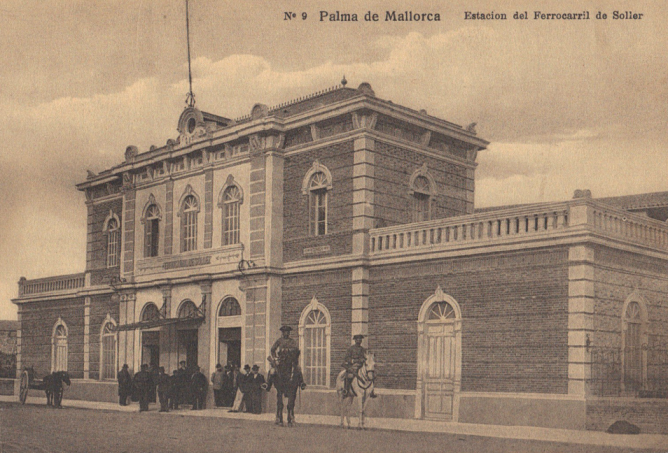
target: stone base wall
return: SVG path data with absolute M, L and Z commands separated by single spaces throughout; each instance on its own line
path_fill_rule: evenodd
M 604 431 L 617 420 L 624 420 L 640 427 L 641 433 L 668 434 L 668 399 L 646 399 L 624 398 L 599 398 L 587 401 L 586 414 L 586 428 L 589 430 Z

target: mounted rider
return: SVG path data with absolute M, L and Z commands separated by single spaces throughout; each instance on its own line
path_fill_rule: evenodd
M 359 370 L 364 364 L 366 359 L 367 349 L 362 346 L 361 344 L 365 336 L 361 334 L 357 334 L 353 336 L 354 344 L 349 347 L 344 358 L 344 362 L 342 366 L 346 371 L 344 383 L 343 396 L 349 395 L 351 391 L 352 382 Z M 377 395 L 372 391 L 370 395 L 371 398 L 375 398 Z
M 298 345 L 294 339 L 290 338 L 290 335 L 292 328 L 284 324 L 280 329 L 282 336 L 275 342 L 270 351 L 271 354 L 268 358 L 272 369 L 269 373 L 273 375 L 276 369 L 283 359 L 285 360 L 291 357 L 295 362 L 298 358 L 300 353 Z

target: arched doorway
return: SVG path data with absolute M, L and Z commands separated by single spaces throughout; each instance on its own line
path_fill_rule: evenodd
M 190 373 L 198 364 L 198 329 L 188 325 L 184 327 L 177 327 L 178 335 L 178 362 L 182 361 L 186 362 L 186 368 Z M 177 312 L 180 319 L 196 318 L 199 313 L 197 306 L 191 300 L 185 299 L 181 304 Z
M 457 421 L 458 416 L 459 396 L 461 384 L 461 310 L 455 299 L 448 295 L 444 294 L 439 286 L 434 294 L 423 303 L 418 319 L 418 359 L 416 391 L 416 417 Z
M 159 366 L 160 353 L 159 328 L 141 330 L 141 363 L 157 367 Z M 149 301 L 144 307 L 140 318 L 142 322 L 154 321 L 160 319 L 160 314 L 159 310 L 155 304 Z
M 242 314 L 239 302 L 233 297 L 227 297 L 222 300 L 219 308 L 217 320 L 218 338 L 218 351 L 217 362 L 223 365 L 230 364 L 241 366 L 242 356 L 241 358 L 242 322 Z

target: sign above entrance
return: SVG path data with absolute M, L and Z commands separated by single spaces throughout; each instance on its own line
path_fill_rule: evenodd
M 242 247 L 240 243 L 239 245 L 224 247 L 215 250 L 209 250 L 192 253 L 188 253 L 186 256 L 172 255 L 147 258 L 141 259 L 137 261 L 137 275 L 147 275 L 171 272 L 177 272 L 186 269 L 201 267 L 223 267 L 220 271 L 235 270 L 241 258 Z

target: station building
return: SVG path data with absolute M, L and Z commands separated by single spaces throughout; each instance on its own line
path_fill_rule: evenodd
M 80 274 L 19 281 L 18 304 L 17 367 L 34 366 L 37 375 L 64 369 L 75 379 L 65 398 L 116 401 L 116 371 L 126 362 L 135 373 L 143 363 L 160 365 L 170 374 L 182 360 L 210 375 L 216 363 L 257 364 L 266 373 L 266 358 L 282 324 L 290 325 L 300 344 L 302 367 L 308 385 L 296 412 L 337 413 L 334 382 L 353 334 L 366 334 L 365 345 L 376 353 L 379 398 L 368 405 L 371 416 L 603 430 L 621 416 L 653 432 L 667 432 L 668 320 L 668 192 L 595 200 L 586 189 L 565 202 L 474 209 L 476 160 L 489 143 L 477 135 L 474 124 L 464 127 L 377 97 L 369 83 L 355 89 L 342 85 L 271 108 L 257 103 L 248 116 L 233 120 L 188 107 L 178 119 L 178 137 L 144 151 L 128 145 L 122 162 L 77 184 L 88 208 L 86 269 Z

